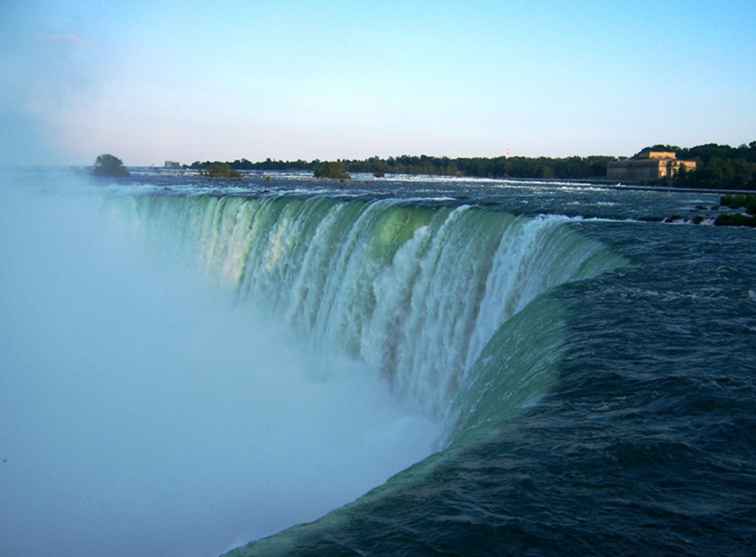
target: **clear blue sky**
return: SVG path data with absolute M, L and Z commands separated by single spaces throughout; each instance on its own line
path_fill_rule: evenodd
M 115 152 L 129 164 L 160 163 L 164 160 L 357 157 L 400 154 L 493 155 L 631 154 L 644 145 L 660 142 L 688 145 L 710 142 L 737 144 L 756 139 L 756 2 L 503 2 L 341 2 L 55 2 L 5 2 L 0 5 L 2 84 L 0 113 L 7 126 L 2 147 L 30 160 L 49 158 L 72 163 L 91 162 L 99 152 Z

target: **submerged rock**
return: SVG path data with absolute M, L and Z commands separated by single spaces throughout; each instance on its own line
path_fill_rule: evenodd
M 756 218 L 742 213 L 729 213 L 725 214 L 720 214 L 713 223 L 717 226 L 735 226 L 756 227 Z
M 685 222 L 685 218 L 679 215 L 675 215 L 668 217 L 664 218 L 662 222 L 667 223 L 678 223 Z

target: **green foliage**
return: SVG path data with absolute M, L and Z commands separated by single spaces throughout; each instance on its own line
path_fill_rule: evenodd
M 344 161 L 347 169 L 352 172 L 391 173 L 418 174 L 497 178 L 568 179 L 593 178 L 605 176 L 607 162 L 614 158 L 601 156 L 556 158 L 499 157 L 489 158 L 479 157 L 465 158 L 432 157 L 427 155 L 413 156 L 404 155 L 385 159 L 372 158 L 364 160 Z
M 129 176 L 129 172 L 120 159 L 110 154 L 101 154 L 96 159 L 93 170 L 93 173 L 98 176 L 119 177 Z
M 638 157 L 643 154 L 650 151 L 669 151 L 677 153 L 681 152 L 682 150 L 680 147 L 672 145 L 662 144 L 655 144 L 657 145 L 649 146 L 645 147 L 633 156 Z
M 605 177 L 607 163 L 617 158 L 607 156 L 567 157 L 561 158 L 539 157 L 481 157 L 459 158 L 403 155 L 384 159 L 373 157 L 361 160 L 342 160 L 335 163 L 326 163 L 316 159 L 310 162 L 302 160 L 284 161 L 269 159 L 258 162 L 240 159 L 228 163 L 233 169 L 266 171 L 287 170 L 311 171 L 317 174 L 327 173 L 324 164 L 343 164 L 343 175 L 334 174 L 342 179 L 350 172 L 362 172 L 383 175 L 400 173 L 497 178 L 552 179 L 587 179 Z M 699 166 L 695 172 L 682 172 L 670 181 L 675 185 L 693 187 L 756 189 L 756 141 L 736 147 L 724 145 L 709 144 L 686 148 L 670 145 L 656 145 L 644 148 L 641 153 L 650 149 L 674 151 L 680 159 L 696 160 Z M 213 163 L 196 161 L 189 167 L 201 170 L 206 169 Z
M 236 179 L 241 178 L 241 174 L 232 168 L 231 164 L 219 162 L 209 163 L 202 171 L 203 175 L 213 178 Z
M 291 170 L 312 171 L 315 163 L 320 161 L 307 162 L 303 160 L 291 161 L 279 161 L 268 158 L 264 161 L 258 162 L 252 162 L 247 159 L 243 158 L 226 163 L 236 170 L 241 170 L 278 171 Z M 187 167 L 198 170 L 205 170 L 213 163 L 210 161 L 196 161 Z
M 322 162 L 317 165 L 314 170 L 314 177 L 319 178 L 346 180 L 351 178 L 346 171 L 343 161 L 334 161 L 332 162 Z
M 720 205 L 732 208 L 743 208 L 750 214 L 756 216 L 756 195 L 725 195 L 720 198 Z
M 402 155 L 385 159 L 374 157 L 362 160 L 342 160 L 345 172 L 361 172 L 377 174 L 421 174 L 501 178 L 549 178 L 566 179 L 597 178 L 605 175 L 607 162 L 615 158 L 604 156 L 553 158 L 502 157 L 488 158 L 458 158 Z M 291 161 L 267 160 L 253 163 L 245 158 L 228 163 L 235 169 L 265 171 L 288 170 L 314 171 L 325 163 L 317 159 L 310 162 L 301 160 Z M 196 161 L 189 168 L 204 170 L 213 163 Z
M 736 209 L 744 208 L 749 215 L 738 213 L 727 213 L 719 215 L 715 221 L 715 225 L 726 226 L 743 226 L 756 227 L 756 196 L 752 195 L 725 195 L 720 198 L 720 205 Z
M 698 164 L 697 171 L 681 174 L 673 179 L 673 184 L 685 187 L 701 187 L 731 189 L 756 189 L 756 141 L 747 145 L 742 145 L 736 148 L 728 145 L 709 144 L 701 145 L 687 149 L 677 149 L 677 158 L 696 160 Z

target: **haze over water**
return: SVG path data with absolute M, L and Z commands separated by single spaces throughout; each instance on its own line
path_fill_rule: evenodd
M 714 195 L 627 191 L 592 186 L 481 181 L 367 181 L 352 186 L 315 184 L 309 179 L 255 179 L 233 187 L 184 177 L 144 174 L 119 185 L 73 185 L 66 174 L 25 176 L 26 192 L 5 194 L 11 217 L 4 220 L 3 315 L 9 325 L 2 350 L 4 375 L 3 434 L 4 552 L 42 555 L 52 543 L 68 554 L 212 554 L 339 507 L 434 451 L 441 455 L 392 479 L 382 490 L 311 528 L 260 546 L 259 551 L 288 551 L 337 543 L 358 549 L 369 538 L 358 524 L 378 520 L 387 525 L 375 541 L 382 552 L 408 548 L 423 555 L 441 538 L 485 554 L 491 540 L 469 538 L 470 523 L 490 524 L 491 508 L 540 524 L 540 505 L 564 509 L 565 519 L 550 517 L 548 527 L 575 536 L 568 517 L 604 508 L 608 522 L 596 520 L 585 534 L 598 548 L 608 528 L 629 548 L 636 547 L 635 524 L 647 511 L 617 509 L 605 496 L 602 481 L 614 482 L 612 492 L 642 507 L 648 485 L 679 510 L 671 531 L 695 538 L 699 497 L 722 509 L 706 520 L 723 521 L 749 491 L 747 471 L 714 474 L 723 459 L 750 459 L 752 445 L 724 444 L 721 435 L 738 437 L 748 424 L 750 347 L 756 329 L 751 230 L 669 225 L 647 221 L 714 203 Z M 495 520 L 496 542 L 551 553 L 550 536 L 520 541 L 506 521 Z M 706 542 L 721 548 L 752 531 L 748 520 L 733 524 Z M 391 532 L 408 520 L 423 520 L 418 536 L 397 541 Z M 684 489 L 669 492 L 661 483 L 671 467 Z M 675 542 L 665 535 L 643 539 L 656 550 Z M 511 473 L 535 483 L 516 490 Z M 653 407 L 678 416 L 658 423 Z M 488 467 L 484 476 L 458 473 L 470 467 Z M 723 368 L 722 342 L 735 348 Z M 564 483 L 559 469 L 586 480 Z M 696 409 L 708 399 L 717 406 L 701 415 Z M 447 521 L 464 506 L 467 520 Z M 408 500 L 406 511 L 397 515 L 397 500 Z M 589 438 L 601 448 L 580 449 Z M 643 482 L 624 475 L 633 468 Z M 462 497 L 448 495 L 452 484 Z
M 366 6 L 350 2 L 117 5 L 9 2 L 0 7 L 0 429 L 0 556 L 73 555 L 560 555 L 750 555 L 756 535 L 754 381 L 756 350 L 756 257 L 754 229 L 710 226 L 718 215 L 736 213 L 711 192 L 649 191 L 585 182 L 355 174 L 350 181 L 316 180 L 307 172 L 246 173 L 237 181 L 157 169 L 164 161 L 364 158 L 372 156 L 630 155 L 649 144 L 748 143 L 756 126 L 753 102 L 756 10 L 750 2 L 716 3 L 549 4 L 476 2 Z M 130 177 L 95 179 L 85 166 L 107 151 L 125 159 Z

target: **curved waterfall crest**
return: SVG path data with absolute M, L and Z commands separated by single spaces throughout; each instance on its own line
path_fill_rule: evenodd
M 582 236 L 564 216 L 524 217 L 467 205 L 453 207 L 413 205 L 401 199 L 341 200 L 324 197 L 269 197 L 145 195 L 135 197 L 131 206 L 143 231 L 161 238 L 159 245 L 180 239 L 181 249 L 204 268 L 211 277 L 235 289 L 240 303 L 253 303 L 305 334 L 314 346 L 334 348 L 381 371 L 399 396 L 417 401 L 429 414 L 449 420 L 454 397 L 469 384 L 482 355 L 502 325 L 544 292 L 564 282 L 593 277 L 622 263 L 605 245 Z

